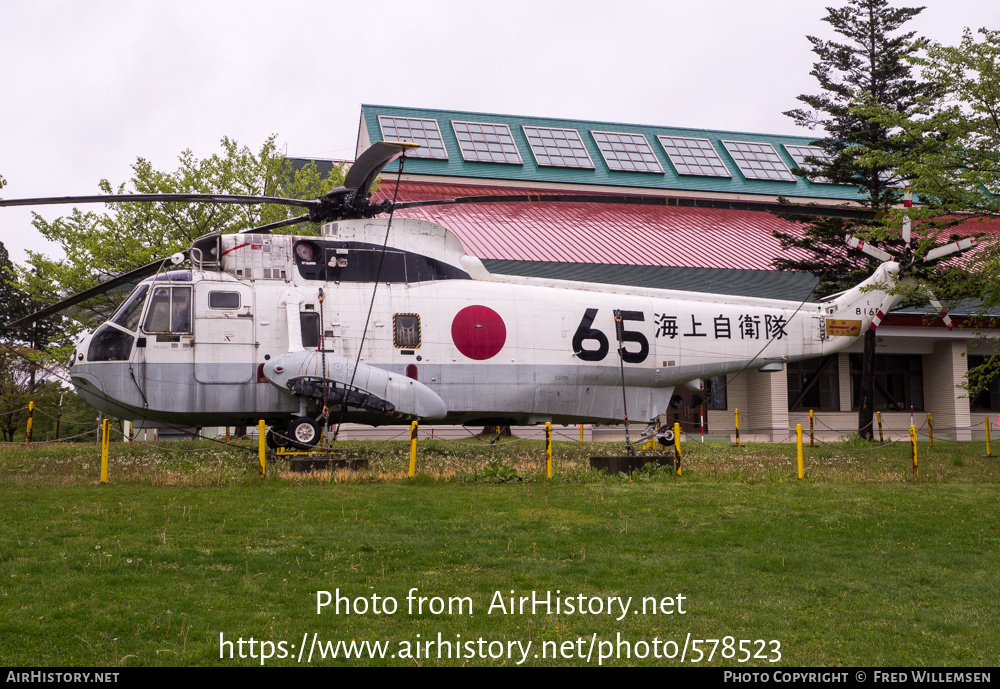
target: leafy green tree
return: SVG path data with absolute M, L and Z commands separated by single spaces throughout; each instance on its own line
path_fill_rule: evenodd
M 867 150 L 863 159 L 871 164 L 897 167 L 908 180 L 921 203 L 909 212 L 930 237 L 961 223 L 974 223 L 983 219 L 1000 217 L 1000 31 L 981 28 L 976 32 L 966 29 L 959 45 L 950 47 L 928 41 L 914 45 L 924 50 L 908 60 L 921 69 L 921 76 L 935 87 L 933 91 L 919 100 L 915 108 L 915 116 L 906 116 L 865 97 L 855 110 L 859 115 L 873 119 L 893 131 L 898 145 L 895 151 Z M 973 292 L 986 310 L 994 310 L 1000 303 L 1000 245 L 995 241 L 986 241 L 967 265 L 976 281 Z M 989 357 L 983 365 L 970 369 L 967 386 L 973 395 L 987 387 L 992 379 L 1000 373 L 1000 357 Z
M 283 219 L 303 211 L 282 206 L 264 205 L 249 206 L 199 203 L 137 203 L 111 203 L 107 212 L 73 209 L 68 216 L 49 221 L 35 213 L 34 225 L 43 236 L 59 245 L 65 257 L 57 260 L 36 252 L 28 252 L 32 270 L 22 276 L 32 294 L 51 303 L 64 294 L 78 293 L 110 278 L 188 247 L 195 238 L 216 230 L 229 234 Z M 343 183 L 343 169 L 335 166 L 330 174 L 322 178 L 312 163 L 297 171 L 276 147 L 273 135 L 256 152 L 226 137 L 221 140 L 222 151 L 200 160 L 189 150 L 179 155 L 179 167 L 171 172 L 156 170 L 150 162 L 140 157 L 132 167 L 134 176 L 127 182 L 114 186 L 106 179 L 99 183 L 101 193 L 210 193 L 315 198 Z M 80 306 L 73 319 L 89 326 L 105 317 L 124 296 L 122 292 L 111 292 Z M 315 226 L 297 225 L 294 230 L 298 234 L 315 232 Z
M 933 87 L 913 79 L 907 59 L 916 51 L 911 42 L 915 32 L 899 32 L 900 28 L 924 8 L 894 8 L 885 0 L 851 0 L 842 8 L 829 8 L 824 18 L 847 42 L 828 41 L 809 35 L 817 59 L 812 71 L 823 93 L 798 97 L 807 107 L 785 112 L 800 126 L 823 129 L 827 136 L 813 143 L 823 149 L 823 155 L 810 158 L 797 173 L 815 181 L 820 180 L 857 186 L 860 204 L 877 212 L 889 209 L 900 200 L 901 172 L 891 164 L 861 158 L 861 151 L 885 151 L 897 156 L 908 145 L 893 137 L 889 127 L 854 110 L 860 94 L 908 118 Z M 774 263 L 778 269 L 814 272 L 820 277 L 819 295 L 839 291 L 856 283 L 861 273 L 868 274 L 873 266 L 867 256 L 844 247 L 845 236 L 856 231 L 853 222 L 829 219 L 806 226 L 802 237 L 776 232 L 784 247 L 798 246 L 812 254 L 807 260 L 777 259 Z M 873 437 L 875 334 L 870 330 L 864 334 L 864 358 L 859 415 L 859 434 L 870 441 Z
M 927 42 L 914 44 L 926 50 L 908 60 L 920 68 L 922 76 L 934 89 L 918 101 L 911 116 L 907 117 L 866 97 L 855 111 L 894 131 L 895 150 L 868 150 L 863 160 L 866 164 L 896 167 L 907 180 L 921 200 L 925 215 L 959 212 L 975 217 L 1000 216 L 1000 31 L 979 29 L 980 41 L 967 28 L 960 44 L 954 48 Z

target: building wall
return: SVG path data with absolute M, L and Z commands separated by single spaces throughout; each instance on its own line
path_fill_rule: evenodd
M 908 441 L 911 422 L 917 427 L 919 438 L 927 435 L 927 413 L 931 414 L 935 438 L 969 441 L 972 437 L 971 426 L 978 423 L 981 436 L 982 418 L 973 419 L 969 409 L 969 401 L 963 385 L 967 371 L 968 342 L 964 340 L 942 340 L 934 344 L 932 353 L 923 355 L 923 394 L 925 409 L 916 411 L 880 412 L 884 440 Z M 809 437 L 809 411 L 788 412 L 787 376 L 785 371 L 770 374 L 749 371 L 727 382 L 727 410 L 709 412 L 710 433 L 714 438 L 735 432 L 734 411 L 739 409 L 741 442 L 793 442 L 795 425 L 802 424 L 804 437 Z M 849 353 L 838 354 L 840 405 L 840 412 L 814 410 L 813 418 L 814 437 L 819 441 L 832 442 L 857 432 L 858 412 L 852 409 Z M 879 438 L 877 423 L 873 433 Z
M 968 396 L 962 386 L 968 369 L 967 350 L 967 342 L 958 340 L 948 340 L 936 343 L 933 354 L 923 356 L 923 391 L 926 409 L 934 420 L 935 434 L 959 440 L 971 440 L 970 430 L 971 418 Z

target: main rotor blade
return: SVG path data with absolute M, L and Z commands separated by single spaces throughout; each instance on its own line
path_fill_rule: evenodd
M 893 257 L 889 254 L 851 235 L 846 236 L 846 243 L 852 248 L 857 249 L 877 259 L 882 262 L 890 261 Z
M 952 243 L 935 248 L 929 251 L 924 261 L 932 261 L 947 255 L 968 249 L 977 244 L 977 239 L 970 237 Z
M 762 203 L 713 199 L 633 195 L 561 194 L 520 194 L 516 195 L 488 195 L 419 201 L 399 202 L 393 207 L 400 209 L 445 205 L 496 203 L 542 203 L 546 202 L 565 203 L 597 203 L 670 206 L 755 211 L 764 211 L 779 215 L 797 215 L 869 220 L 878 218 L 881 214 L 867 209 L 813 205 L 800 205 L 766 202 Z
M 265 225 L 240 231 L 238 234 L 269 234 L 275 229 L 305 222 L 310 221 L 310 214 L 304 214 L 287 220 L 279 221 Z
M 385 166 L 409 150 L 419 148 L 418 144 L 410 142 L 395 142 L 381 141 L 374 144 L 363 152 L 352 165 L 345 177 L 343 186 L 366 199 L 372 185 Z
M 318 200 L 306 200 L 277 197 L 240 195 L 188 193 L 169 194 L 142 194 L 96 195 L 61 197 L 52 197 L 0 200 L 0 206 L 56 205 L 96 203 L 153 202 L 198 202 L 246 205 L 261 204 L 273 204 L 312 208 L 319 205 Z
M 162 258 L 106 281 L 96 286 L 71 296 L 21 319 L 11 322 L 4 326 L 5 329 L 14 329 L 22 327 L 94 297 L 126 284 L 136 281 L 156 273 L 170 258 Z M 188 255 L 185 250 L 184 255 Z

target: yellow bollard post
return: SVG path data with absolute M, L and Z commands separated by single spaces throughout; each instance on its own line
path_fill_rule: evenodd
M 552 427 L 551 422 L 546 422 L 545 427 L 546 455 L 546 478 L 551 479 L 553 475 L 552 472 L 552 435 L 551 437 Z
M 680 427 L 679 423 L 675 423 L 673 428 L 674 436 L 675 464 L 677 477 L 682 475 L 681 463 L 682 464 L 681 458 L 680 435 Z
M 986 455 L 991 457 L 990 440 L 990 425 L 989 416 L 984 417 L 986 440 Z
M 738 448 L 740 445 L 739 422 L 739 413 L 738 408 L 735 411 L 735 443 Z
M 810 408 L 809 415 L 809 427 L 810 447 L 814 447 L 814 412 Z
M 880 443 L 884 442 L 882 424 L 881 412 L 876 412 L 876 415 L 878 423 L 879 435 L 879 439 Z
M 26 444 L 30 444 L 32 441 L 32 435 L 33 413 L 34 405 L 33 401 L 29 401 L 28 410 L 27 424 L 26 431 Z
M 929 437 L 929 449 L 933 449 L 933 431 L 932 418 L 930 412 L 927 415 L 927 421 Z
M 230 427 L 226 425 L 225 440 L 226 444 L 230 444 Z M 131 440 L 131 434 L 130 436 L 130 442 Z
M 408 474 L 409 478 L 413 478 L 415 475 L 415 471 L 417 451 L 418 425 L 418 421 L 412 421 L 410 428 L 410 446 L 409 469 Z
M 580 438 L 581 445 L 584 441 L 584 426 L 581 422 L 581 424 L 579 424 Z
M 803 455 L 802 427 L 801 424 L 797 424 L 796 428 L 797 448 L 797 456 L 798 476 L 799 480 L 804 478 Z
M 259 459 L 261 475 L 261 479 L 264 480 L 266 473 L 266 425 L 263 419 L 258 422 L 258 443 Z
M 101 426 L 101 476 L 100 481 L 103 485 L 108 483 L 108 459 L 109 449 L 110 423 L 110 419 L 104 419 Z
M 916 430 L 915 426 L 911 424 L 910 429 L 910 433 L 912 449 L 913 467 L 913 475 L 918 477 L 918 466 L 917 449 Z

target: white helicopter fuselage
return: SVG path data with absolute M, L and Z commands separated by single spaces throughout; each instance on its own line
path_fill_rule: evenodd
M 327 223 L 321 236 L 229 235 L 199 239 L 191 249 L 192 271 L 176 271 L 145 280 L 113 318 L 79 344 L 69 371 L 80 393 L 95 407 L 119 417 L 155 423 L 201 426 L 281 423 L 298 416 L 318 416 L 327 405 L 331 422 L 408 423 L 412 419 L 471 425 L 595 422 L 651 421 L 666 411 L 675 385 L 698 387 L 707 378 L 824 355 L 846 348 L 870 326 L 880 306 L 886 311 L 899 299 L 887 297 L 883 287 L 894 282 L 899 265 L 885 262 L 871 278 L 833 301 L 818 304 L 489 274 L 448 229 L 423 220 L 394 218 L 387 235 L 387 218 Z M 330 393 L 349 389 L 358 395 L 339 402 Z

